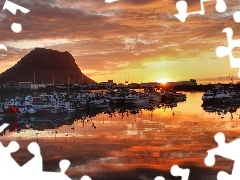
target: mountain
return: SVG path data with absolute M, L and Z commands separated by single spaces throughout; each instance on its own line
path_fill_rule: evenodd
M 83 74 L 70 53 L 66 51 L 64 52 L 60 52 L 56 50 L 41 48 L 36 48 L 26 55 L 12 67 L 0 74 L 0 83 L 4 83 L 9 81 L 32 82 L 34 83 L 34 78 L 36 84 L 44 83 L 45 84 L 60 84 L 67 84 L 68 82 L 71 84 L 88 83 L 94 83 L 94 81 L 88 77 Z

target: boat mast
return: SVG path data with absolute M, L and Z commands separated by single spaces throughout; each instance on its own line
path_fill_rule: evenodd
M 35 70 L 34 72 L 34 85 L 35 83 Z
M 54 85 L 54 73 L 53 75 L 53 87 Z
M 53 74 L 53 84 L 54 92 L 55 92 L 54 79 L 54 72 Z
M 68 93 L 69 91 L 69 75 L 68 77 Z

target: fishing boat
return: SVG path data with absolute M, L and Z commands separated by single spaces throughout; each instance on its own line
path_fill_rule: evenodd
M 96 98 L 92 100 L 88 103 L 91 108 L 105 108 L 109 107 L 109 101 L 111 100 L 104 98 Z
M 155 88 L 148 88 L 143 91 L 147 94 L 149 94 L 149 101 L 160 101 L 161 99 L 161 94 L 158 92 L 157 92 Z
M 7 107 L 6 108 L 5 103 L 1 103 L 0 114 L 1 117 L 8 116 L 14 116 L 18 115 L 18 108 L 14 108 L 14 107 L 10 105 Z
M 36 113 L 36 111 L 33 107 L 31 103 L 28 98 L 25 98 L 24 100 L 18 97 L 15 97 L 15 99 L 11 99 L 11 100 L 4 103 L 5 107 L 6 110 L 9 106 L 12 106 L 13 108 L 17 108 L 18 113 L 23 114 L 32 114 Z
M 131 92 L 125 96 L 125 104 L 140 104 L 138 103 L 144 104 L 148 104 L 149 102 L 150 97 L 149 94 L 139 93 L 138 93 L 134 91 Z
M 57 94 L 58 93 L 54 92 L 50 95 L 43 94 L 39 96 L 33 96 L 35 97 L 29 96 L 25 97 L 28 98 L 30 101 L 33 107 L 37 112 L 50 113 L 63 113 L 67 112 L 67 109 L 63 101 L 59 99 Z
M 62 96 L 62 101 L 66 108 L 67 108 L 68 112 L 74 112 L 78 110 L 82 110 L 87 109 L 88 105 L 87 104 L 87 98 L 85 97 L 80 97 L 79 93 L 75 93 L 71 94 L 72 93 L 67 93 Z
M 121 104 L 125 103 L 124 99 L 125 101 L 125 94 L 121 92 L 116 92 L 112 97 L 111 95 L 111 99 L 112 99 L 114 104 Z
M 216 92 L 214 99 L 215 102 L 218 103 L 225 103 L 229 101 L 230 99 L 229 93 L 227 91 L 224 90 Z
M 171 99 L 182 100 L 186 99 L 186 94 L 180 93 L 182 92 L 177 92 L 174 90 L 170 90 L 165 92 L 166 99 Z
M 215 93 L 213 91 L 209 90 L 205 92 L 201 98 L 204 104 L 205 103 L 213 103 L 215 98 Z

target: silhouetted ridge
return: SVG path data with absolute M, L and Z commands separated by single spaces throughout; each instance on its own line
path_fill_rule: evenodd
M 69 83 L 94 83 L 94 81 L 83 74 L 70 53 L 66 51 L 64 52 L 60 52 L 56 50 L 41 48 L 36 48 L 26 55 L 12 67 L 1 74 L 0 75 L 0 83 L 11 81 L 17 81 L 34 82 L 34 71 L 35 73 L 35 83 L 39 84 L 41 83 L 52 84 L 54 80 L 54 84 L 68 84 L 68 76 L 69 78 Z

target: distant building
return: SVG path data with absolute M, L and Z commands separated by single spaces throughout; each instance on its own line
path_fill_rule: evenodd
M 8 81 L 10 82 L 5 82 L 4 87 L 4 88 L 9 89 L 18 89 L 18 82 L 16 81 Z
M 31 84 L 30 87 L 32 89 L 45 88 L 46 88 L 46 85 L 44 84 Z
M 185 81 L 173 82 L 174 87 L 175 86 L 184 85 L 197 85 L 196 80 L 194 79 L 190 79 L 190 81 Z
M 107 86 L 108 85 L 109 86 L 113 86 L 114 82 L 113 84 L 113 80 L 108 80 Z
M 97 83 L 97 87 L 100 88 L 108 88 L 114 85 L 113 80 L 108 80 L 108 82 L 103 82 Z
M 9 89 L 37 89 L 41 87 L 43 88 L 47 86 L 43 84 L 34 84 L 31 82 L 23 82 L 11 81 L 10 82 L 6 82 L 5 81 L 4 88 Z
M 32 82 L 18 82 L 18 88 L 16 89 L 31 89 L 31 86 Z
M 160 85 L 160 83 L 156 82 L 148 82 L 146 83 L 141 83 L 141 87 L 143 88 L 150 87 L 159 87 Z
M 136 83 L 132 83 L 127 85 L 131 88 L 140 88 L 142 86 L 140 84 Z

